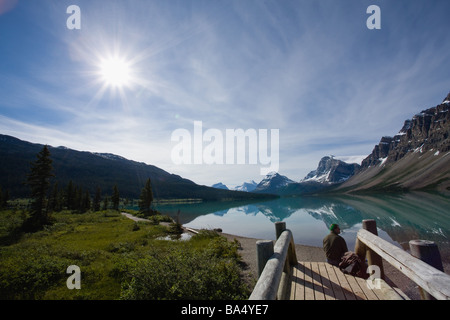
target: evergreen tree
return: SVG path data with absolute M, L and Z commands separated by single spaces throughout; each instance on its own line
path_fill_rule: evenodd
M 103 205 L 102 210 L 107 210 L 108 208 L 109 203 L 108 202 L 108 198 L 106 195 L 103 202 Z
M 3 207 L 5 207 L 5 209 L 8 205 L 8 201 L 10 200 L 10 193 L 8 188 L 5 193 L 4 191 L 3 198 Z
M 118 211 L 119 210 L 120 196 L 119 191 L 117 185 L 115 185 L 113 189 L 113 194 L 111 199 L 113 204 L 113 209 Z
M 53 188 L 49 198 L 48 205 L 48 210 L 49 212 L 58 211 L 58 183 L 56 182 L 53 186 Z
M 82 188 L 77 186 L 75 186 L 74 193 L 74 205 L 72 209 L 78 211 L 78 212 L 82 212 Z
M 66 189 L 65 200 L 65 205 L 68 210 L 73 210 L 75 206 L 74 204 L 75 202 L 75 192 L 72 180 L 70 180 L 68 185 Z
M 31 171 L 28 176 L 27 183 L 30 187 L 31 191 L 31 199 L 30 218 L 24 223 L 25 231 L 35 231 L 40 229 L 45 225 L 51 224 L 51 217 L 47 205 L 47 195 L 50 185 L 50 178 L 53 176 L 52 171 L 52 161 L 50 157 L 50 153 L 46 145 L 37 155 L 37 160 L 33 163 L 31 163 Z
M 146 216 L 150 215 L 152 213 L 151 206 L 151 205 L 153 201 L 153 195 L 150 177 L 146 183 L 145 187 L 142 189 L 140 197 L 139 204 L 140 212 Z
M 10 197 L 9 194 L 9 190 L 3 191 L 2 190 L 1 186 L 0 189 L 0 209 L 5 208 L 7 207 L 7 203 Z
M 88 212 L 91 206 L 91 200 L 90 195 L 87 189 L 86 191 L 83 198 L 82 199 L 82 206 L 81 208 L 82 212 Z
M 100 211 L 101 197 L 101 191 L 100 187 L 97 187 L 97 190 L 93 201 L 93 205 L 92 207 L 93 211 Z

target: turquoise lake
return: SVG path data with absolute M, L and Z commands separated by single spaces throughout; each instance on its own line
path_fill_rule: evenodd
M 421 239 L 434 241 L 438 245 L 443 260 L 450 262 L 450 198 L 438 195 L 421 192 L 413 192 L 408 194 L 357 196 L 283 198 L 269 201 L 253 203 L 233 202 L 220 202 L 174 205 L 163 205 L 157 206 L 158 210 L 175 218 L 180 209 L 179 220 L 184 226 L 198 229 L 205 228 L 209 229 L 220 228 L 226 233 L 261 239 L 275 239 L 275 232 L 274 223 L 278 221 L 284 221 L 293 234 L 296 243 L 306 245 L 321 247 L 323 238 L 328 232 L 328 226 L 332 223 L 338 223 L 350 250 L 354 249 L 357 231 L 361 228 L 362 220 L 367 219 L 375 219 L 377 223 L 378 233 L 380 237 L 408 251 L 410 240 Z

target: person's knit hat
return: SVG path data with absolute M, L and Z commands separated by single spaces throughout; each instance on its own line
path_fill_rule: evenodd
M 329 230 L 332 231 L 339 225 L 337 224 L 333 224 L 335 223 L 331 224 Z

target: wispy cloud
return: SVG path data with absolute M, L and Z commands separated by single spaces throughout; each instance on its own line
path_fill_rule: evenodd
M 33 141 L 85 150 L 116 153 L 131 159 L 150 163 L 198 182 L 210 185 L 219 181 L 232 185 L 240 184 L 244 180 L 259 180 L 259 166 L 241 165 L 207 166 L 175 166 L 171 160 L 171 133 L 178 128 L 193 129 L 193 121 L 202 121 L 205 128 L 228 129 L 280 129 L 280 172 L 298 180 L 314 169 L 322 156 L 330 154 L 345 157 L 369 154 L 382 135 L 396 134 L 403 121 L 422 109 L 438 104 L 450 87 L 449 50 L 448 18 L 444 16 L 450 7 L 445 1 L 411 3 L 406 1 L 379 1 L 382 11 L 382 30 L 370 31 L 365 27 L 366 9 L 371 1 L 352 2 L 346 1 L 173 1 L 110 1 L 107 6 L 101 1 L 78 1 L 82 11 L 82 30 L 71 32 L 65 28 L 65 9 L 71 1 L 42 1 L 38 4 L 20 5 L 7 14 L 16 19 L 0 20 L 0 37 L 5 40 L 1 45 L 21 47 L 19 51 L 3 50 L 0 57 L 8 66 L 0 65 L 0 121 L 2 132 Z M 121 53 L 130 63 L 134 73 L 134 82 L 121 90 L 111 91 L 98 78 L 98 60 L 112 52 Z M 11 29 L 22 42 L 20 46 L 4 33 Z M 35 39 L 25 35 L 33 30 Z

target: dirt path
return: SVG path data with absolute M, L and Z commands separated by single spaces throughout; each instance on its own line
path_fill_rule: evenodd
M 122 215 L 132 220 L 137 222 L 140 221 L 149 221 L 148 219 L 140 218 L 132 215 L 128 213 L 122 212 L 121 213 Z

